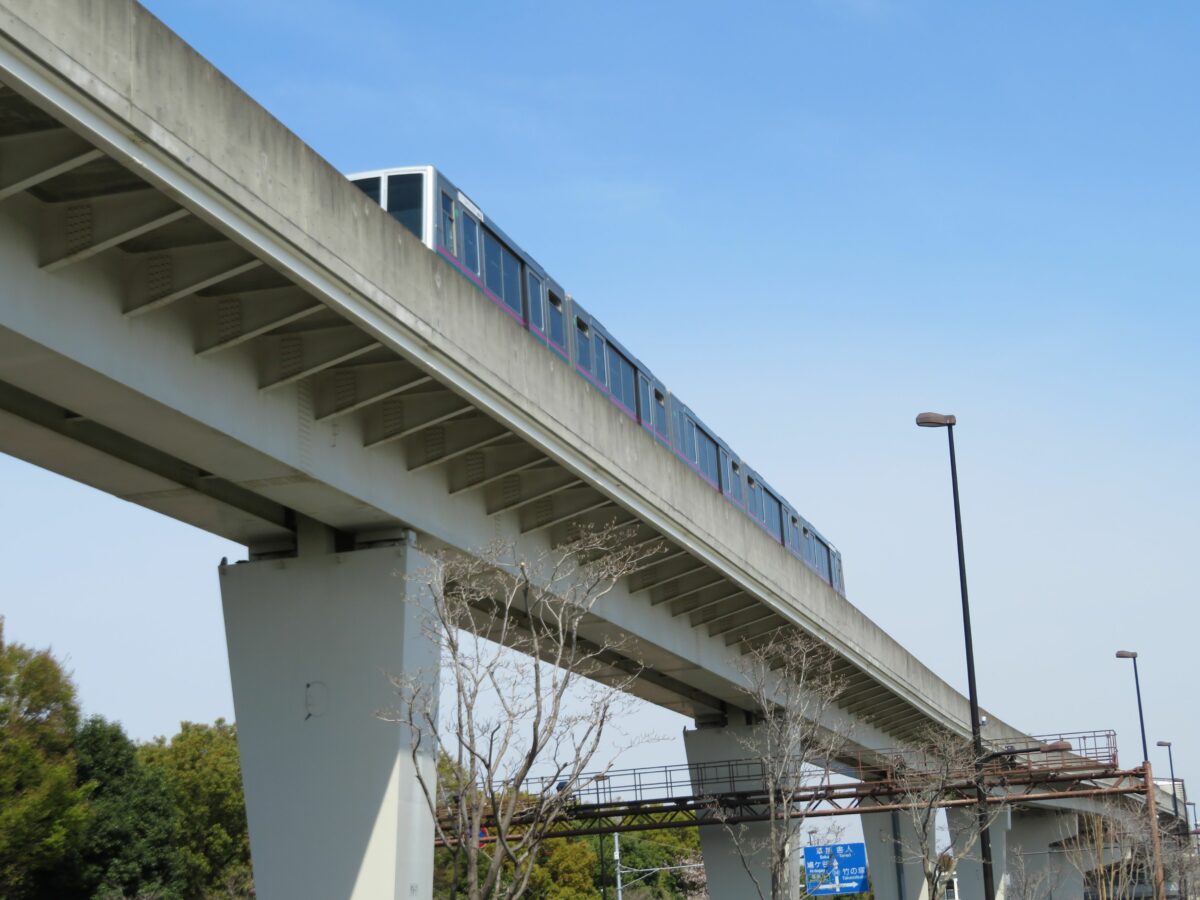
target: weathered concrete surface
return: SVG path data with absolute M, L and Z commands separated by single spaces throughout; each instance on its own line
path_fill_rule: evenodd
M 405 546 L 223 566 L 220 575 L 257 895 L 266 898 L 403 898 L 432 896 L 434 829 L 429 807 L 416 777 L 407 730 L 379 716 L 397 705 L 386 675 L 435 679 L 438 659 L 422 630 L 420 603 L 407 601 L 406 576 L 420 569 L 422 555 Z M 431 749 L 422 759 L 426 778 L 437 777 Z
M 772 896 L 772 875 L 770 865 L 770 829 L 768 823 L 759 822 L 736 825 L 710 825 L 698 829 L 709 895 L 714 898 L 747 898 Z M 684 731 L 684 743 L 689 765 L 698 767 L 697 771 L 712 775 L 714 770 L 708 765 L 753 757 L 753 727 L 730 726 L 723 728 L 707 728 Z M 693 792 L 700 794 L 710 791 L 744 791 L 754 788 L 732 775 L 729 783 L 713 782 L 711 778 L 701 784 L 693 784 Z M 799 896 L 798 884 L 789 885 L 791 896 Z
M 966 701 L 861 613 L 786 553 L 670 455 L 656 450 L 648 437 L 587 384 L 569 373 L 439 259 L 411 237 L 308 147 L 138 5 L 121 0 L 98 4 L 77 0 L 5 0 L 0 6 L 4 79 L 46 102 L 48 96 L 71 126 L 230 234 L 387 344 L 399 350 L 621 504 L 659 528 L 770 606 L 805 625 L 927 716 L 965 731 Z M 238 479 L 332 525 L 352 529 L 412 517 L 414 497 L 388 488 L 386 463 L 352 461 L 344 450 L 351 437 L 331 426 L 315 426 L 296 439 L 305 399 L 300 389 L 264 396 L 243 389 L 256 379 L 248 359 L 222 369 L 200 358 L 170 380 L 144 360 L 98 346 L 79 360 L 89 371 L 103 373 L 192 428 L 155 429 L 155 440 L 188 459 L 206 462 L 234 451 L 193 442 L 197 426 L 236 441 L 241 458 L 262 477 Z M 5 325 L 27 340 L 66 353 L 72 344 L 37 318 Z M 111 427 L 137 430 L 147 408 L 123 398 L 103 415 Z M 180 346 L 140 345 L 152 358 L 171 354 L 175 367 Z M 233 390 L 191 391 L 191 387 L 224 379 Z M 233 413 L 214 407 L 218 393 L 222 403 L 241 404 Z M 280 482 L 289 478 L 305 482 L 304 490 Z
M 928 900 L 929 894 L 921 862 L 922 847 L 910 814 L 903 810 L 861 815 L 860 820 L 867 853 L 871 889 L 876 900 Z

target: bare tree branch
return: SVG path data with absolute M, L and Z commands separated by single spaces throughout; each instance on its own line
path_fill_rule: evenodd
M 614 668 L 612 661 L 624 648 L 610 640 L 583 637 L 591 611 L 624 578 L 662 551 L 661 544 L 634 541 L 634 528 L 579 526 L 571 541 L 535 557 L 523 556 L 513 544 L 496 542 L 468 557 L 446 553 L 435 555 L 416 580 L 428 639 L 441 649 L 441 682 L 455 699 L 440 723 L 435 680 L 427 675 L 392 678 L 400 703 L 393 719 L 409 729 L 418 781 L 435 820 L 437 838 L 455 853 L 452 895 L 474 900 L 519 898 L 527 889 L 538 853 L 552 824 L 570 816 L 574 797 L 611 767 L 613 760 L 596 760 L 614 721 L 628 702 L 641 662 Z M 418 758 L 433 752 L 446 762 L 436 781 L 428 777 Z M 485 826 L 490 842 L 479 840 Z

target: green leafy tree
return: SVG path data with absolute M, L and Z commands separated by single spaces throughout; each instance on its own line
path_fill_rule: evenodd
M 595 879 L 598 863 L 595 840 L 567 839 L 550 839 L 544 843 L 530 878 L 528 896 L 537 900 L 596 900 L 601 896 L 596 887 Z
M 78 852 L 61 874 L 61 896 L 94 897 L 115 896 L 172 898 L 183 897 L 183 862 L 177 847 L 179 839 L 179 815 L 163 772 L 140 764 L 135 745 L 119 725 L 97 716 L 88 719 L 77 734 L 78 779 L 91 785 L 90 801 L 92 816 Z
M 140 758 L 148 768 L 162 773 L 178 808 L 178 845 L 185 897 L 248 897 L 251 891 L 249 842 L 235 726 L 219 719 L 213 725 L 182 723 L 180 732 L 168 742 L 161 738 L 140 748 Z
M 48 651 L 36 651 L 20 644 L 6 643 L 0 618 L 0 896 L 9 900 L 52 895 L 45 883 L 78 848 L 90 817 L 85 788 L 78 787 L 73 747 L 79 712 L 74 686 L 64 670 Z

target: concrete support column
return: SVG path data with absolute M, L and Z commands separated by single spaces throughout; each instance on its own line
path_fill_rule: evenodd
M 738 825 L 742 850 L 724 825 L 707 825 L 698 829 L 710 897 L 749 900 L 761 896 L 771 898 L 772 879 L 767 848 L 769 840 L 769 822 Z M 752 726 L 703 727 L 683 732 L 688 763 L 692 768 L 693 790 L 699 794 L 756 790 L 762 787 L 761 774 L 755 767 L 726 766 L 722 764 L 753 757 L 752 743 L 754 731 Z M 797 866 L 789 866 L 793 872 L 788 897 L 799 897 L 799 882 L 795 881 Z
M 876 900 L 928 900 L 929 896 L 920 859 L 921 847 L 908 812 L 899 811 L 872 813 L 864 812 L 860 817 L 868 861 L 868 876 Z
M 380 719 L 378 713 L 396 705 L 388 674 L 424 674 L 436 679 L 436 656 L 422 632 L 420 607 L 405 599 L 413 591 L 404 577 L 422 566 L 422 556 L 412 547 L 400 546 L 222 566 L 220 571 L 225 621 L 257 896 L 264 900 L 350 898 L 431 898 L 434 826 L 416 776 L 406 730 Z M 435 769 L 430 758 L 421 765 L 431 778 Z
M 993 877 L 997 900 L 1005 900 L 1007 884 L 1007 840 L 1011 819 L 1011 810 L 1005 809 L 988 829 L 991 846 Z M 978 840 L 976 840 L 973 847 L 958 864 L 956 871 L 959 896 L 962 900 L 984 900 L 982 865 Z M 977 833 L 976 811 L 969 807 L 955 807 L 946 810 L 950 834 L 957 850 L 969 836 Z
M 1076 813 L 1047 809 L 1022 809 L 1013 810 L 1011 826 L 1007 838 L 1007 900 L 1066 900 L 1084 896 L 1084 885 L 1080 867 L 1061 846 L 1076 837 L 1078 820 Z

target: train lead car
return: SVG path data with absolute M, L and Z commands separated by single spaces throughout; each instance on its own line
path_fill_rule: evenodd
M 593 316 L 571 297 L 531 256 L 521 249 L 482 209 L 431 165 L 369 171 L 348 176 L 353 183 L 432 250 L 441 256 L 549 351 L 554 352 L 655 438 L 664 450 L 670 450 L 710 486 L 757 523 L 769 536 L 843 595 L 845 591 L 840 553 L 658 379 Z

